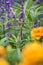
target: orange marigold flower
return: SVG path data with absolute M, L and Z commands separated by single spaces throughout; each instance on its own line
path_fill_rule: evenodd
M 43 27 L 39 27 L 41 37 L 42 35 L 43 37 Z
M 24 47 L 22 51 L 21 61 L 19 65 L 40 65 L 36 63 L 39 63 L 37 62 L 43 61 L 43 46 L 38 42 L 32 42 L 30 43 L 25 46 Z
M 0 57 L 4 57 L 5 55 L 5 48 L 2 46 L 0 46 Z
M 20 61 L 19 65 L 27 65 L 27 63 L 21 62 Z
M 41 27 L 34 28 L 32 29 L 31 34 L 32 37 L 39 40 L 42 36 L 43 38 L 43 27 L 39 26 Z
M 9 64 L 6 60 L 2 59 L 0 59 L 0 65 L 9 65 Z

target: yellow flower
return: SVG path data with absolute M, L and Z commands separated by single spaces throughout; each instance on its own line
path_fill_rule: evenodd
M 0 65 L 9 65 L 9 64 L 6 60 L 2 59 L 0 59 Z
M 39 40 L 42 36 L 43 38 L 43 27 L 39 26 L 41 27 L 34 28 L 32 29 L 31 34 L 32 37 Z
M 19 65 L 27 65 L 27 63 L 21 62 L 20 61 Z
M 0 57 L 4 57 L 5 55 L 5 48 L 2 46 L 0 46 Z
M 37 62 L 43 61 L 43 46 L 38 42 L 32 42 L 30 43 L 25 46 L 24 47 L 22 51 L 21 61 L 19 65 L 37 65 Z M 38 63 L 38 65 L 39 65 L 39 64 Z

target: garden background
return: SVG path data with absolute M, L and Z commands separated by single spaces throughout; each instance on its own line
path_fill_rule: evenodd
M 21 53 L 23 46 L 29 43 L 30 42 L 34 41 L 35 40 L 36 42 L 36 39 L 32 37 L 31 36 L 31 32 L 32 28 L 37 28 L 35 27 L 43 26 L 43 0 L 33 0 L 35 1 L 31 0 L 0 0 L 0 46 L 4 47 L 6 50 L 5 57 L 4 58 L 8 61 L 10 65 L 14 65 L 20 61 L 21 57 Z M 1 53 L 0 55 L 1 57 L 2 52 L 0 52 Z M 43 42 L 43 38 L 41 41 Z

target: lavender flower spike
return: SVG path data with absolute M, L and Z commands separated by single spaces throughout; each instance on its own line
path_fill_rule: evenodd
M 22 8 L 20 14 L 20 20 L 24 20 L 24 5 L 22 1 L 21 6 Z
M 12 18 L 16 18 L 16 16 L 15 12 L 12 12 Z
M 6 0 L 6 9 L 8 14 L 9 15 L 7 16 L 9 21 L 10 17 L 10 12 L 11 0 Z
M 11 35 L 11 33 L 9 32 L 4 35 L 10 37 Z
M 12 22 L 8 22 L 6 26 L 7 29 L 10 29 L 12 26 Z
M 24 17 L 24 12 L 21 12 L 20 15 L 20 19 L 23 19 Z

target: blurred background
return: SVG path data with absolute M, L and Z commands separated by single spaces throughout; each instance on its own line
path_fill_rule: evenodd
M 20 2 L 20 0 L 13 0 L 16 2 Z M 43 0 L 37 0 L 38 1 L 43 2 Z M 22 0 L 25 1 L 27 0 Z M 34 0 L 32 0 L 34 1 L 36 1 Z

